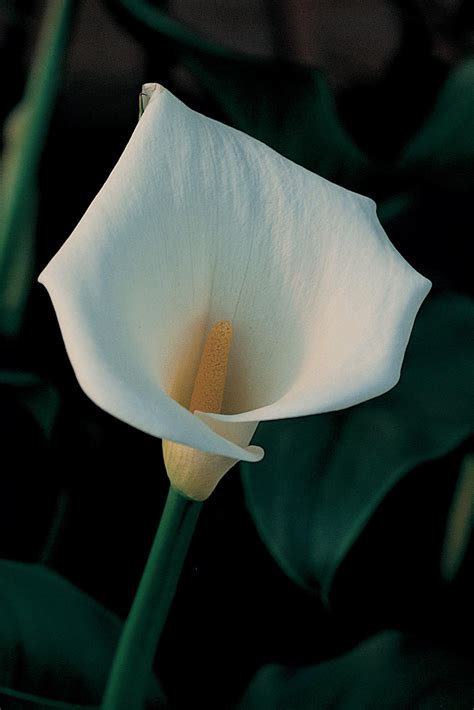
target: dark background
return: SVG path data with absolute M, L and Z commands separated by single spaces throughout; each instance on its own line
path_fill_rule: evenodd
M 468 446 L 439 461 L 423 466 L 400 484 L 386 500 L 338 574 L 331 611 L 284 576 L 260 540 L 246 509 L 237 470 L 225 478 L 204 508 L 156 662 L 163 687 L 177 707 L 194 707 L 197 697 L 209 708 L 223 708 L 238 696 L 260 664 L 273 661 L 296 665 L 334 656 L 379 629 L 397 628 L 423 636 L 465 655 L 472 653 L 472 548 L 454 584 L 446 586 L 439 576 L 439 552 L 459 466 Z M 45 437 L 35 418 L 6 390 L 1 399 L 3 472 L 0 482 L 0 556 L 33 562 L 41 556 L 59 493 L 66 497 L 66 517 L 49 564 L 107 607 L 126 617 L 168 491 L 159 441 L 130 428 L 97 409 L 80 390 L 64 350 L 51 303 L 41 286 L 34 284 L 20 337 L 1 342 L 1 366 L 37 372 L 57 386 L 61 404 L 50 439 Z M 206 16 L 205 3 L 173 2 L 170 10 L 224 45 L 249 54 L 269 56 L 282 72 L 294 71 L 295 66 L 318 66 L 330 80 L 343 122 L 355 140 L 374 160 L 390 160 L 423 121 L 450 69 L 470 51 L 472 20 L 468 3 L 337 3 L 312 19 L 311 3 L 233 3 L 219 15 L 218 2 Z M 72 230 L 112 169 L 137 121 L 139 87 L 145 81 L 159 81 L 204 113 L 229 120 L 182 62 L 179 49 L 167 39 L 145 31 L 114 3 L 88 0 L 78 3 L 59 95 L 43 154 L 39 178 L 40 198 L 36 268 L 38 274 Z M 468 292 L 473 278 L 467 244 L 473 225 L 470 194 L 432 186 L 422 189 L 415 209 L 392 223 L 390 237 L 416 268 L 435 281 L 435 287 Z M 45 2 L 17 2 L 0 4 L 2 84 L 1 117 L 3 121 L 21 96 Z M 380 13 L 380 20 L 367 27 L 367 13 Z M 365 186 L 375 197 L 380 185 Z M 347 33 L 348 22 L 357 28 Z

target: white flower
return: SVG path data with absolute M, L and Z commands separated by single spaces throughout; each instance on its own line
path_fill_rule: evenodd
M 431 284 L 409 266 L 390 243 L 377 218 L 374 202 L 337 186 L 287 160 L 251 137 L 192 111 L 163 87 L 150 83 L 143 88 L 150 101 L 121 158 L 76 229 L 39 277 L 51 295 L 72 365 L 83 389 L 99 407 L 144 432 L 221 457 L 224 464 L 202 486 L 173 481 L 189 497 L 206 498 L 224 473 L 236 460 L 259 461 L 264 452 L 249 443 L 259 421 L 319 413 L 345 408 L 381 394 L 396 384 L 415 315 Z M 220 320 L 231 320 L 233 331 L 222 414 L 192 412 L 187 409 L 206 336 L 213 325 Z

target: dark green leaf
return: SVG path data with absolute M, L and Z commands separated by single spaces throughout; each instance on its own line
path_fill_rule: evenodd
M 41 566 L 1 560 L 0 565 L 0 694 L 20 698 L 16 705 L 9 702 L 0 703 L 1 708 L 20 707 L 21 695 L 31 696 L 32 708 L 55 707 L 54 701 L 76 705 L 99 705 L 122 626 L 118 618 L 53 571 Z M 153 708 L 163 707 L 161 693 L 155 679 L 150 677 L 149 698 Z
M 290 577 L 306 588 L 313 589 L 321 585 L 325 597 L 329 595 L 334 574 L 382 500 L 401 478 L 421 463 L 441 457 L 455 448 L 467 438 L 474 429 L 472 364 L 474 360 L 474 304 L 470 299 L 459 296 L 430 297 L 418 316 L 406 356 L 399 384 L 386 395 L 347 410 L 330 414 L 260 424 L 254 441 L 264 447 L 267 456 L 258 464 L 241 464 L 247 503 L 262 538 L 275 558 Z
M 5 688 L 0 688 L 0 707 L 3 710 L 100 710 L 99 705 L 80 705 L 73 703 L 65 703 L 43 698 L 38 696 L 20 692 Z
M 294 669 L 273 665 L 264 667 L 254 678 L 248 690 L 238 705 L 238 710 L 260 710 L 265 707 L 274 710 L 367 710 L 398 710 L 402 709 L 419 710 L 456 710 L 472 708 L 474 700 L 474 665 L 452 653 L 423 641 L 407 638 L 396 632 L 385 632 L 368 640 L 346 655 L 317 665 Z
M 35 374 L 30 372 L 0 369 L 0 384 L 4 389 L 5 393 L 15 397 L 16 401 L 29 411 L 43 432 L 44 436 L 50 437 L 55 420 L 59 410 L 60 400 L 59 392 L 54 385 Z
M 461 62 L 451 71 L 438 96 L 434 106 L 422 128 L 407 145 L 402 154 L 400 164 L 401 169 L 415 170 L 428 177 L 429 181 L 445 185 L 451 189 L 472 187 L 474 180 L 474 133 L 472 129 L 474 122 L 474 57 L 468 57 L 465 61 Z

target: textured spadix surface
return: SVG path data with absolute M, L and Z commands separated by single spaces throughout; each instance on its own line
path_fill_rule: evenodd
M 145 111 L 116 167 L 69 239 L 39 277 L 53 300 L 70 359 L 83 390 L 104 410 L 150 434 L 233 459 L 257 462 L 263 450 L 248 445 L 258 422 L 344 408 L 383 393 L 396 384 L 415 315 L 430 286 L 394 249 L 379 223 L 373 201 L 332 184 L 281 157 L 264 144 L 193 111 L 160 86 L 151 83 L 143 88 L 150 97 Z M 191 413 L 188 408 L 205 337 L 212 325 L 221 320 L 232 321 L 233 334 L 222 414 Z

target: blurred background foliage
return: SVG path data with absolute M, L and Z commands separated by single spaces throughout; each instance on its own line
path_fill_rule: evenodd
M 471 708 L 474 702 L 472 629 L 473 401 L 472 203 L 474 183 L 474 14 L 471 0 L 171 0 L 159 3 L 136 0 L 80 1 L 1 0 L 0 17 L 2 159 L 0 255 L 0 396 L 2 459 L 0 486 L 0 699 L 1 708 L 97 707 L 119 630 L 131 602 L 168 489 L 159 442 L 103 414 L 81 392 L 67 360 L 51 304 L 35 278 L 75 226 L 116 162 L 137 121 L 139 87 L 145 81 L 160 81 L 195 109 L 251 134 L 308 169 L 376 199 L 381 220 L 395 246 L 422 273 L 433 280 L 433 289 L 416 323 L 399 386 L 383 397 L 343 412 L 260 426 L 257 436 L 268 452 L 262 464 L 242 467 L 244 487 L 236 472 L 226 477 L 205 506 L 154 667 L 167 700 L 151 677 L 149 707 L 258 709 Z

